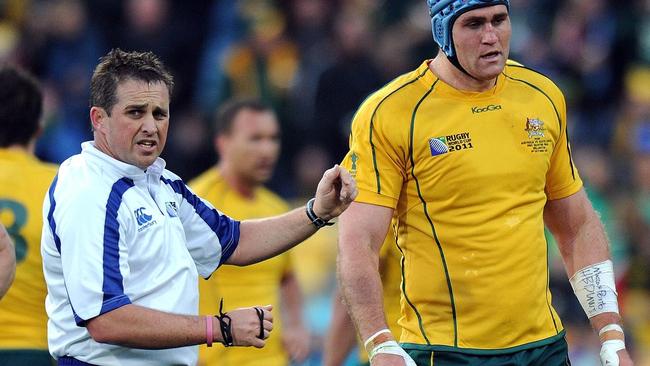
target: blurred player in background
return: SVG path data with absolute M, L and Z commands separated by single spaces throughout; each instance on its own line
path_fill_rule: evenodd
M 572 160 L 568 136 L 566 105 L 562 92 L 549 78 L 508 60 L 511 32 L 509 0 L 427 0 L 433 35 L 440 49 L 434 60 L 426 60 L 415 71 L 402 75 L 366 99 L 353 118 L 349 152 L 343 163 L 357 179 L 360 194 L 339 222 L 339 272 L 345 299 L 373 365 L 532 365 L 559 366 L 569 364 L 565 330 L 552 305 L 548 281 L 548 249 L 543 230 L 546 224 L 556 239 L 573 289 L 601 340 L 602 365 L 632 365 L 624 343 L 613 271 L 605 232 L 582 187 L 582 182 Z M 397 242 L 403 254 L 401 345 L 387 327 L 382 304 L 382 287 L 377 269 L 379 251 L 393 218 L 397 218 Z
M 12 67 L 5 66 L 0 71 L 0 220 L 6 227 L 14 242 L 16 257 L 16 275 L 14 284 L 0 304 L 0 365 L 51 365 L 52 360 L 47 350 L 47 316 L 45 310 L 46 287 L 44 279 L 40 247 L 42 224 L 42 207 L 43 199 L 56 172 L 56 166 L 38 161 L 34 154 L 34 150 L 36 139 L 41 129 L 41 120 L 43 97 L 40 86 L 29 74 Z
M 189 183 L 190 187 L 198 194 L 226 214 L 237 220 L 252 219 L 281 214 L 289 210 L 289 206 L 278 196 L 263 186 L 271 177 L 280 152 L 280 128 L 275 114 L 270 107 L 255 99 L 235 99 L 225 103 L 219 110 L 216 117 L 214 145 L 219 157 L 219 163 Z M 200 283 L 200 313 L 215 313 L 221 298 L 227 299 L 228 306 L 243 307 L 258 304 L 272 304 L 279 315 L 274 322 L 274 335 L 269 338 L 265 347 L 261 349 L 224 348 L 220 347 L 208 348 L 201 345 L 199 355 L 199 365 L 243 366 L 250 365 L 281 366 L 289 365 L 290 361 L 302 362 L 309 353 L 309 334 L 304 325 L 302 316 L 303 304 L 301 290 L 296 278 L 291 254 L 287 252 L 260 263 L 245 267 L 225 266 L 221 268 L 218 275 Z

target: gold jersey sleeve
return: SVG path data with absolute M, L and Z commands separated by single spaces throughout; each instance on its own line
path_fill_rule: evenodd
M 204 345 L 199 346 L 199 365 L 213 365 L 234 366 L 259 365 L 262 359 L 265 365 L 274 366 L 284 366 L 289 363 L 287 355 L 282 345 L 282 332 L 280 300 L 280 287 L 283 276 L 292 269 L 291 251 L 253 265 L 242 267 L 223 265 L 207 280 L 199 280 L 200 306 L 200 314 L 218 314 L 220 301 L 223 297 L 225 310 L 231 310 L 236 308 L 272 304 L 274 308 L 274 325 L 273 336 L 268 339 L 265 347 L 260 349 L 249 347 L 234 347 L 226 348 L 218 344 L 210 348 Z M 286 213 L 289 209 L 288 204 L 275 194 L 264 188 L 259 188 L 255 191 L 253 199 L 247 199 L 230 188 L 218 173 L 216 169 L 212 168 L 188 184 L 196 194 L 212 203 L 218 210 L 237 220 L 266 217 Z
M 42 217 L 42 204 L 47 191 L 56 173 L 56 166 L 43 163 L 25 152 L 0 148 L 0 220 L 7 228 L 15 244 L 17 265 L 15 279 L 9 291 L 0 303 L 0 349 L 47 349 L 47 317 L 45 309 L 46 286 L 43 275 L 40 249 L 41 233 L 43 228 Z
M 544 235 L 543 211 L 547 200 L 570 196 L 581 189 L 582 182 L 572 160 L 566 125 L 566 109 L 563 94 L 547 77 L 510 61 L 490 91 L 472 92 L 457 90 L 435 77 L 425 61 L 418 69 L 397 78 L 364 101 L 353 119 L 349 151 L 342 164 L 355 176 L 360 193 L 356 201 L 395 208 L 397 244 L 403 253 L 401 295 L 401 340 L 407 348 L 461 351 L 479 353 L 502 353 L 552 342 L 563 335 L 563 327 L 552 305 L 548 282 L 547 247 Z

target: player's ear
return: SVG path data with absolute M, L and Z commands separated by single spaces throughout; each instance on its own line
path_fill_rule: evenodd
M 222 134 L 219 134 L 215 136 L 214 137 L 213 141 L 215 150 L 221 157 L 227 150 L 229 145 L 229 140 L 226 135 Z
M 106 120 L 108 116 L 106 112 L 103 108 L 95 106 L 93 106 L 90 110 L 90 118 L 93 130 L 101 130 L 103 127 Z

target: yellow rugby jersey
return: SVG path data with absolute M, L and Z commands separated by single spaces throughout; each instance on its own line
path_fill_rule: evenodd
M 353 120 L 349 151 L 342 164 L 356 177 L 359 190 L 357 201 L 394 208 L 397 221 L 398 244 L 403 254 L 401 340 L 407 348 L 430 350 L 453 350 L 471 353 L 501 353 L 550 343 L 563 335 L 563 327 L 552 306 L 548 282 L 547 247 L 544 235 L 543 209 L 547 200 L 566 197 L 580 190 L 582 182 L 572 161 L 566 129 L 566 108 L 562 92 L 545 76 L 509 61 L 492 90 L 478 93 L 458 91 L 437 78 L 429 69 L 427 61 L 414 71 L 397 78 L 364 101 Z
M 42 227 L 42 206 L 45 195 L 57 171 L 56 166 L 40 162 L 34 157 L 23 151 L 11 149 L 0 149 L 0 220 L 7 228 L 16 246 L 16 277 L 9 291 L 0 303 L 0 349 L 47 349 L 47 315 L 45 309 L 46 286 L 43 275 L 40 247 Z
M 282 345 L 280 312 L 280 282 L 285 273 L 291 270 L 290 254 L 286 253 L 253 265 L 242 267 L 227 265 L 220 267 L 209 280 L 199 280 L 200 298 L 200 314 L 218 314 L 220 298 L 224 298 L 224 307 L 228 310 L 244 307 L 272 304 L 274 308 L 274 329 L 264 348 L 260 349 L 249 347 L 236 347 L 226 348 L 217 343 L 210 348 L 202 344 L 199 349 L 199 365 L 237 366 L 256 365 L 262 364 L 272 366 L 288 365 L 289 359 Z M 256 189 L 254 199 L 247 199 L 229 187 L 216 168 L 211 168 L 189 184 L 196 194 L 212 203 L 218 210 L 237 220 L 267 217 L 287 212 L 290 208 L 282 199 L 264 187 Z

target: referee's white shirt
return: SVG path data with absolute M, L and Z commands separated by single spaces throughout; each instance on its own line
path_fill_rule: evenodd
M 199 351 L 197 346 L 162 350 L 143 350 L 98 343 L 93 340 L 84 325 L 90 319 L 130 303 L 166 312 L 197 315 L 198 311 L 198 275 L 207 277 L 232 254 L 238 243 L 239 223 L 218 212 L 207 202 L 199 198 L 174 174 L 164 169 L 165 162 L 160 158 L 145 171 L 112 158 L 96 149 L 92 142 L 84 142 L 81 153 L 70 158 L 62 164 L 45 198 L 43 210 L 44 221 L 41 250 L 48 291 L 46 302 L 49 350 L 54 357 L 69 356 L 95 365 L 195 365 Z

